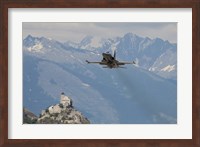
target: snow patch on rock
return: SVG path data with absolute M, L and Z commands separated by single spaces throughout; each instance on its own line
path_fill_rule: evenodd
M 169 65 L 161 69 L 161 71 L 165 71 L 170 72 L 174 70 L 175 70 L 175 65 Z

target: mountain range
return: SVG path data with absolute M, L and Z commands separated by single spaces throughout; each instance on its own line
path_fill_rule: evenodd
M 87 36 L 79 43 L 68 41 L 63 43 L 50 38 L 40 37 L 35 37 L 28 35 L 23 41 L 23 105 L 34 113 L 38 115 L 44 107 L 47 107 L 59 101 L 59 94 L 64 91 L 66 95 L 73 97 L 74 106 L 78 108 L 92 123 L 101 124 L 114 124 L 118 123 L 125 124 L 148 124 L 177 123 L 177 87 L 176 83 L 177 75 L 177 45 L 163 40 L 160 38 L 151 39 L 147 37 L 142 37 L 128 32 L 125 36 L 106 39 L 97 38 L 93 36 Z M 113 52 L 115 49 L 117 53 L 117 59 L 125 61 L 135 60 L 137 65 L 127 65 L 121 69 L 108 69 L 103 68 L 99 65 L 89 65 L 84 60 L 99 61 L 102 59 L 101 53 L 109 51 Z

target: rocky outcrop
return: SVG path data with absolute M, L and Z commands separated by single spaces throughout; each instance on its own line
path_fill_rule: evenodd
M 37 123 L 37 118 L 38 120 L 37 116 L 28 110 L 24 108 L 23 109 L 23 123 L 26 124 L 32 124 Z
M 64 95 L 66 94 L 62 93 L 61 94 L 60 99 L 60 103 L 58 104 L 53 105 L 42 111 L 39 118 L 37 119 L 37 123 L 44 124 L 88 124 L 90 123 L 88 119 L 81 114 L 82 113 L 78 111 L 73 107 L 72 103 L 72 99 Z
M 88 119 L 83 116 L 80 112 L 73 108 L 73 106 L 66 106 L 62 104 L 57 104 L 49 107 L 45 110 L 42 110 L 42 114 L 41 112 L 39 119 L 38 117 L 37 123 L 44 124 L 88 124 L 90 123 Z
M 61 93 L 60 102 L 59 104 L 52 105 L 47 108 L 48 109 L 42 110 L 42 111 L 39 117 L 38 117 L 31 112 L 24 108 L 23 111 L 23 123 L 30 124 L 35 124 L 33 123 L 42 124 L 90 124 L 90 121 L 85 117 L 78 111 L 73 107 L 72 103 L 72 99 L 64 95 L 64 93 Z

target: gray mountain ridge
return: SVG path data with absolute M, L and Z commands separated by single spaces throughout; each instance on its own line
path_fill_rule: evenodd
M 76 107 L 93 123 L 135 123 L 133 124 L 142 123 L 148 124 L 149 123 L 176 123 L 177 112 L 176 99 L 177 92 L 176 89 L 176 83 L 160 76 L 160 73 L 154 74 L 158 71 L 165 73 L 169 69 L 163 70 L 158 70 L 168 66 L 167 56 L 175 58 L 176 56 L 176 45 L 160 39 L 154 39 L 146 38 L 146 41 L 141 37 L 133 36 L 130 34 L 123 38 L 110 39 L 111 44 L 107 43 L 107 47 L 99 48 L 95 50 L 77 48 L 49 39 L 42 37 L 37 37 L 29 36 L 23 40 L 23 77 L 24 90 L 23 94 L 24 100 L 24 106 L 33 112 L 38 115 L 44 107 L 46 107 L 54 103 L 58 103 L 58 99 L 55 99 L 61 91 L 65 91 L 68 96 L 73 97 Z M 103 51 L 112 50 L 114 47 L 117 51 L 117 58 L 121 60 L 128 60 L 132 54 L 131 60 L 138 60 L 138 66 L 128 66 L 124 69 L 104 69 L 99 65 L 89 65 L 85 63 L 85 60 L 98 61 L 102 59 L 101 54 Z M 142 48 L 146 43 L 141 42 L 151 42 L 152 51 L 146 52 L 147 48 Z M 144 62 L 148 59 L 147 55 L 152 55 L 151 60 L 148 61 L 154 61 L 151 66 Z M 158 63 L 162 60 L 162 56 L 165 57 L 164 67 Z M 159 51 L 160 55 L 154 51 L 153 46 L 155 46 L 155 50 L 160 47 Z M 170 70 L 176 75 L 176 70 L 170 67 Z M 169 66 L 173 66 L 176 60 L 174 59 L 173 64 Z M 170 73 L 167 78 L 171 78 Z M 157 70 L 152 71 L 153 67 Z M 148 66 L 143 68 L 142 65 Z M 146 54 L 146 58 L 142 56 Z M 175 75 L 172 79 L 176 79 Z M 158 42 L 158 45 L 153 44 Z M 137 41 L 140 43 L 133 43 Z M 135 49 L 140 46 L 138 50 Z
M 124 60 L 132 60 L 137 61 L 138 66 L 139 66 L 150 71 L 155 73 L 162 77 L 176 81 L 177 73 L 177 48 L 176 44 L 165 41 L 159 38 L 151 39 L 147 37 L 144 38 L 132 33 L 128 33 L 123 36 L 124 37 L 119 37 L 107 39 L 102 38 L 97 41 L 94 36 L 87 36 L 80 41 L 80 43 L 76 43 L 69 41 L 64 42 L 66 43 L 61 43 L 57 41 L 48 39 L 43 37 L 33 37 L 30 35 L 25 38 L 23 42 L 24 46 L 29 46 L 27 42 L 31 41 L 31 43 L 36 42 L 36 45 L 39 41 L 43 42 L 44 46 L 44 47 L 49 48 L 49 46 L 52 48 L 70 48 L 74 50 L 74 49 L 92 51 L 95 53 L 101 54 L 103 52 L 110 51 L 116 49 L 118 58 Z M 94 40 L 99 43 L 98 47 L 94 45 L 93 41 L 91 40 Z M 171 58 L 167 62 L 165 61 L 167 58 Z M 48 46 L 45 45 L 48 44 Z

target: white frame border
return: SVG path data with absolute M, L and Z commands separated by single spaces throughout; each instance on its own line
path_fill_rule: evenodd
M 9 103 L 8 138 L 11 139 L 192 139 L 192 8 L 177 8 L 169 9 L 165 8 L 163 9 L 148 8 L 142 9 L 137 8 L 123 9 L 74 9 L 70 8 L 68 9 L 38 9 L 10 8 L 8 12 L 9 16 L 9 24 L 8 28 L 9 32 L 9 42 L 8 46 L 9 58 L 9 93 Z M 178 22 L 178 38 L 177 42 L 178 46 L 178 91 L 177 89 L 178 96 L 177 100 L 178 108 L 178 123 L 175 125 L 129 125 L 57 125 L 22 125 L 22 22 Z M 53 132 L 55 133 L 48 133 Z

